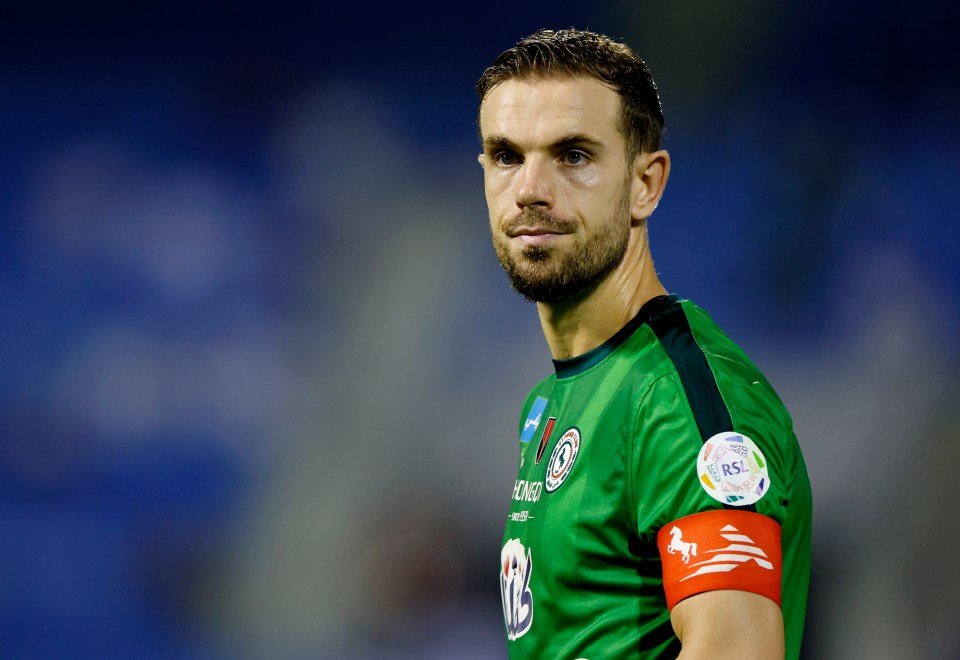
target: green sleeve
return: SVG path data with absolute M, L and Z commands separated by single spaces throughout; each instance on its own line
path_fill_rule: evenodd
M 656 380 L 643 396 L 637 408 L 633 432 L 633 466 L 631 490 L 638 532 L 645 541 L 654 542 L 657 533 L 663 526 L 682 517 L 709 510 L 723 508 L 724 504 L 710 495 L 700 481 L 697 469 L 697 460 L 704 443 L 678 376 L 672 372 Z M 729 400 L 725 399 L 733 424 L 732 430 L 752 439 L 763 454 L 770 481 L 768 489 L 754 506 L 758 512 L 771 517 L 782 525 L 785 515 L 785 486 L 789 486 L 790 462 L 782 448 L 790 439 L 790 430 L 782 428 L 782 419 L 763 410 L 766 406 L 760 398 L 742 392 L 736 394 L 747 406 L 731 406 Z

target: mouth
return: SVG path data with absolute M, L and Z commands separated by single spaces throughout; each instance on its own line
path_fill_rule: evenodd
M 558 239 L 568 233 L 561 231 L 545 227 L 528 227 L 524 226 L 508 232 L 507 235 L 511 238 L 523 244 L 530 245 L 542 245 Z

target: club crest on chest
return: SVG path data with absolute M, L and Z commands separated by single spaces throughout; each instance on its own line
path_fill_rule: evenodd
M 546 468 L 545 480 L 544 484 L 547 492 L 554 492 L 563 484 L 573 469 L 580 448 L 581 442 L 580 430 L 575 427 L 571 427 L 559 438 L 552 452 Z

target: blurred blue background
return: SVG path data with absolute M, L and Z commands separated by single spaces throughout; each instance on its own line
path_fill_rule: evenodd
M 815 491 L 815 547 L 806 658 L 960 658 L 960 572 L 954 559 L 960 536 L 953 500 L 960 455 L 960 66 L 957 5 L 883 2 L 580 2 L 470 3 L 206 5 L 175 0 L 159 5 L 5 7 L 0 18 L 0 655 L 6 658 L 501 658 L 506 653 L 494 568 L 516 465 L 516 425 L 522 396 L 551 367 L 534 310 L 510 291 L 490 249 L 475 133 L 475 80 L 498 53 L 537 28 L 576 25 L 624 39 L 647 59 L 661 88 L 674 173 L 651 225 L 652 250 L 666 287 L 703 305 L 758 362 L 793 413 Z

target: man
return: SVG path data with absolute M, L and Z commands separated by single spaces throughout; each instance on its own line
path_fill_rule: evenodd
M 654 269 L 647 238 L 647 220 L 660 201 L 670 170 L 670 156 L 660 148 L 663 120 L 657 89 L 644 62 L 628 47 L 596 33 L 570 30 L 536 32 L 499 56 L 478 81 L 481 162 L 495 252 L 517 291 L 536 304 L 556 371 L 532 390 L 521 411 L 519 468 L 500 556 L 500 581 L 509 651 L 512 658 L 586 659 L 629 658 L 796 658 L 799 654 L 809 573 L 811 508 L 810 484 L 789 416 L 770 385 L 741 350 L 692 302 L 667 294 Z

